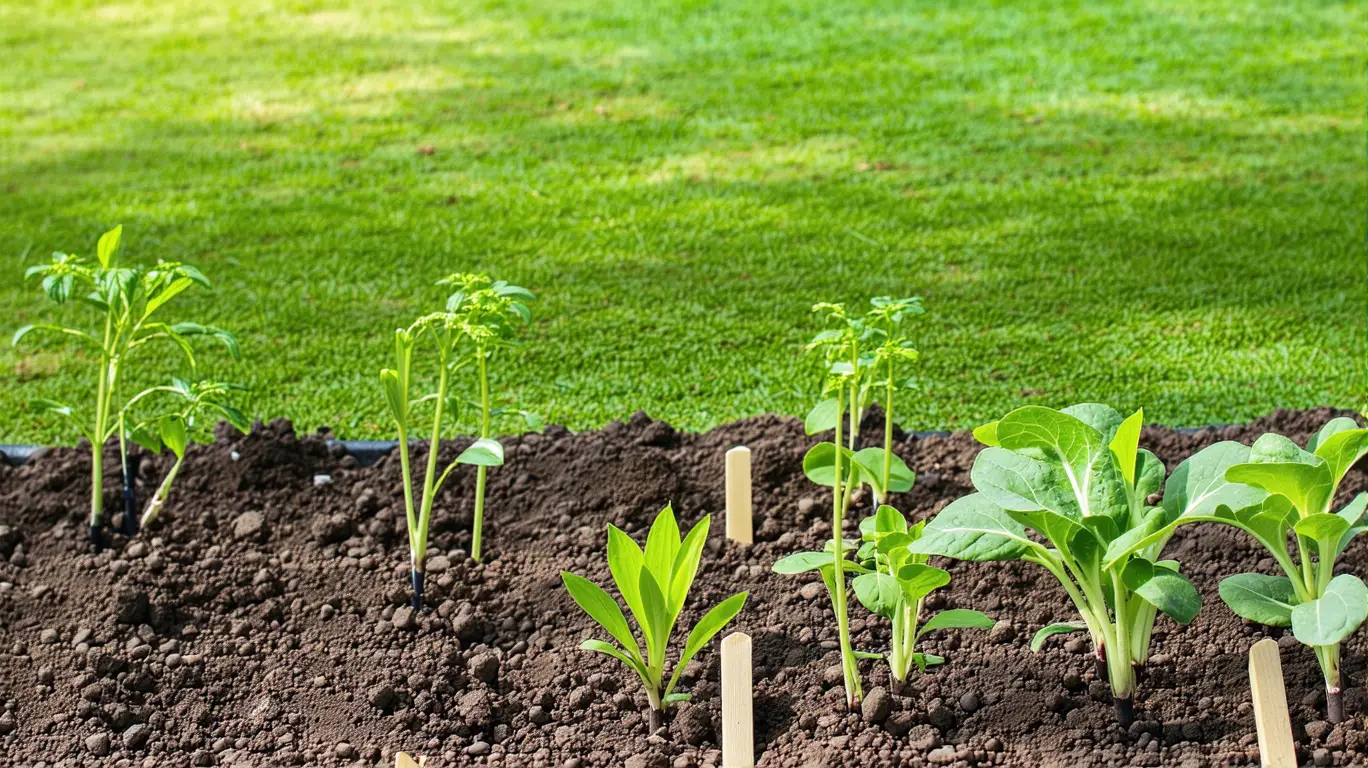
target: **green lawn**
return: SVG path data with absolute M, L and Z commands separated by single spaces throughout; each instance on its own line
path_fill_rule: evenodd
M 252 412 L 357 438 L 390 436 L 375 373 L 389 358 L 391 329 L 440 304 L 433 280 L 453 270 L 485 270 L 541 293 L 527 349 L 498 369 L 498 385 L 553 422 L 589 429 L 638 409 L 692 430 L 763 411 L 801 414 L 816 396 L 817 376 L 799 346 L 815 329 L 811 303 L 913 293 L 925 296 L 923 392 L 902 421 L 910 428 L 967 427 L 1021 404 L 1102 400 L 1175 426 L 1249 419 L 1278 406 L 1361 406 L 1365 392 L 1365 17 L 1353 2 L 1066 2 L 1035 10 L 991 2 L 489 0 L 329 3 L 136 0 L 107 6 L 62 1 L 0 4 L 0 313 L 4 328 L 79 314 L 55 311 L 21 275 L 56 249 L 90 253 L 100 231 L 122 221 L 126 259 L 180 258 L 201 266 L 217 284 L 168 318 L 213 320 L 240 332 L 247 363 L 205 354 L 205 371 L 253 386 Z M 86 397 L 90 361 L 68 347 L 0 347 L 0 442 L 70 440 L 72 434 L 23 410 L 29 397 Z M 157 377 L 175 371 L 170 354 L 145 358 Z

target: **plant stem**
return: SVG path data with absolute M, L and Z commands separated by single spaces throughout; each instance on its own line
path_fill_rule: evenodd
M 413 606 L 415 610 L 421 610 L 423 606 L 423 577 L 425 566 L 427 538 L 435 492 L 436 466 L 439 451 L 444 402 L 446 397 L 449 377 L 446 356 L 442 353 L 438 393 L 436 401 L 425 476 L 422 503 L 416 535 L 416 543 L 411 543 L 411 568 L 414 593 Z
M 485 492 L 488 467 L 482 464 L 478 466 L 472 540 L 472 557 L 477 562 L 481 561 L 482 543 L 482 529 Z M 483 347 L 477 349 L 481 395 L 481 422 L 480 435 L 482 439 L 489 437 L 490 405 L 486 355 Z
M 893 438 L 893 397 L 894 393 L 893 380 L 893 365 L 891 357 L 889 363 L 889 378 L 887 383 L 885 404 L 884 447 L 882 482 L 883 497 L 878 499 L 881 504 L 889 493 L 889 485 L 891 477 L 892 450 Z
M 153 522 L 158 518 L 160 511 L 166 500 L 173 482 L 183 463 L 184 459 L 183 455 L 177 459 L 150 501 L 142 517 L 141 526 L 145 527 Z
M 837 415 L 834 438 L 835 445 L 833 499 L 833 529 L 834 561 L 833 576 L 834 606 L 837 617 L 844 678 L 848 707 L 853 710 L 861 698 L 859 674 L 850 639 L 844 567 L 844 548 L 843 525 L 845 508 L 848 503 L 849 485 L 842 489 L 841 416 L 844 404 L 844 388 L 838 387 L 837 400 Z

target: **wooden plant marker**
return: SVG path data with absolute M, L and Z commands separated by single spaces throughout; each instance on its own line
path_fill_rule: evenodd
M 1252 645 L 1249 654 L 1249 671 L 1261 762 L 1263 768 L 1296 768 L 1297 762 L 1290 722 L 1278 645 L 1274 639 L 1266 638 Z
M 754 749 L 752 687 L 752 639 L 746 634 L 737 632 L 724 637 L 721 646 L 722 721 L 722 734 L 723 768 L 754 768 Z
M 426 756 L 419 756 L 416 760 L 407 753 L 400 752 L 396 756 L 396 768 L 423 768 L 426 764 Z
M 730 540 L 749 545 L 753 543 L 752 514 L 751 452 L 749 448 L 743 446 L 733 448 L 727 451 L 725 465 L 726 521 L 726 536 Z

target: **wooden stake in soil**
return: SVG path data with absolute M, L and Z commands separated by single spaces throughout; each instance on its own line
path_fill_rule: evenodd
M 1263 768 L 1296 768 L 1297 762 L 1291 728 L 1277 641 L 1267 638 L 1253 645 L 1249 654 L 1249 671 L 1261 762 Z
M 753 544 L 752 515 L 751 453 L 748 447 L 735 447 L 726 452 L 726 477 L 725 481 L 726 495 L 726 532 L 728 539 L 748 545 Z
M 400 752 L 396 756 L 396 768 L 424 768 L 426 765 L 426 756 L 419 756 L 416 761 L 409 754 Z
M 722 719 L 722 732 L 723 768 L 754 768 L 753 706 L 752 701 L 752 649 L 751 638 L 746 634 L 737 632 L 728 635 L 721 643 Z

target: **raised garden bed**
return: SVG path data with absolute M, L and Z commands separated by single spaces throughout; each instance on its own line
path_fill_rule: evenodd
M 158 522 L 131 541 L 109 532 L 106 551 L 93 556 L 86 544 L 90 452 L 53 449 L 21 467 L 0 468 L 0 756 L 3 764 L 216 765 L 373 765 L 401 750 L 428 754 L 439 765 L 664 767 L 718 765 L 718 655 L 715 641 L 685 675 L 695 700 L 670 714 L 667 738 L 648 737 L 639 688 L 615 661 L 577 648 L 599 629 L 573 605 L 559 581 L 562 568 L 610 584 L 602 549 L 607 522 L 637 535 L 668 500 L 685 526 L 724 507 L 723 454 L 737 444 L 753 449 L 756 541 L 750 549 L 726 543 L 716 523 L 684 619 L 742 589 L 751 597 L 731 627 L 754 637 L 756 744 L 759 766 L 1024 765 L 1205 765 L 1258 764 L 1245 664 L 1248 647 L 1261 636 L 1283 637 L 1286 682 L 1302 758 L 1320 764 L 1363 764 L 1365 750 L 1362 679 L 1368 652 L 1362 631 L 1345 641 L 1346 723 L 1324 724 L 1323 683 L 1313 655 L 1286 631 L 1254 626 L 1234 616 L 1215 595 L 1220 577 L 1243 571 L 1272 572 L 1264 550 L 1237 531 L 1205 524 L 1181 529 L 1169 547 L 1204 597 L 1204 609 L 1188 628 L 1160 618 L 1152 661 L 1137 698 L 1137 723 L 1122 731 L 1084 635 L 1053 638 L 1039 657 L 1025 647 L 1038 626 L 1070 618 L 1073 610 L 1046 572 L 1031 564 L 936 561 L 955 577 L 929 607 L 979 608 L 1000 620 L 992 631 L 931 635 L 922 647 L 948 660 L 889 695 L 887 665 L 866 660 L 864 712 L 846 715 L 831 603 L 815 574 L 803 581 L 771 573 L 773 561 L 798 549 L 819 547 L 830 535 L 828 498 L 800 470 L 810 439 L 797 420 L 766 415 L 692 435 L 640 416 L 597 432 L 574 434 L 555 428 L 505 441 L 509 465 L 489 475 L 484 564 L 467 561 L 475 470 L 463 467 L 441 493 L 433 519 L 426 613 L 411 613 L 406 542 L 397 460 L 366 467 L 321 436 L 297 437 L 283 421 L 191 449 L 179 485 Z M 967 470 L 980 445 L 960 434 L 898 439 L 898 452 L 919 475 L 915 490 L 890 500 L 911 517 L 923 520 L 971 489 Z M 1302 441 L 1334 413 L 1280 411 L 1253 424 L 1187 432 L 1147 427 L 1140 442 L 1173 464 L 1217 439 L 1252 440 L 1268 430 Z M 857 648 L 887 648 L 887 625 L 856 608 L 851 621 Z M 106 505 L 118 507 L 117 461 L 107 461 Z M 1368 487 L 1368 478 L 1356 468 L 1340 489 L 1345 498 Z M 1344 556 L 1341 567 L 1365 572 L 1362 542 Z M 155 483 L 166 458 L 144 462 L 143 483 Z M 870 443 L 881 438 L 878 414 L 865 419 Z M 442 448 L 452 458 L 468 443 L 453 441 Z M 864 498 L 849 531 L 869 512 Z

